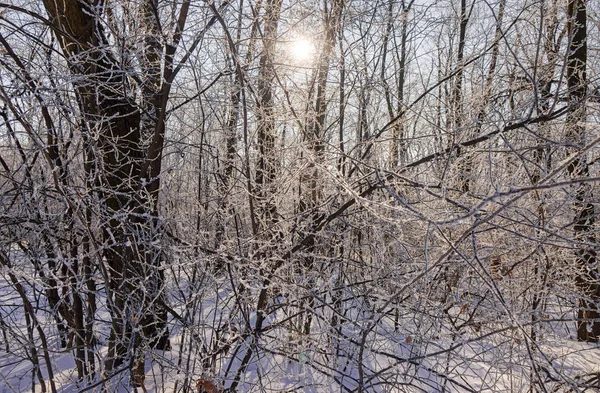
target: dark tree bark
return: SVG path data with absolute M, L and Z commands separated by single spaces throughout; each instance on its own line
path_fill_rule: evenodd
M 594 232 L 595 220 L 594 206 L 591 200 L 591 188 L 589 184 L 581 183 L 576 186 L 574 198 L 574 204 L 576 215 L 574 222 L 574 229 L 577 246 L 576 254 L 577 262 L 577 283 L 582 293 L 579 302 L 579 306 L 577 326 L 577 337 L 579 341 L 596 342 L 600 341 L 600 272 L 594 247 L 596 243 L 596 237 Z M 569 110 L 566 121 L 566 133 L 567 141 L 577 149 L 585 145 L 586 129 L 585 131 L 586 111 L 587 83 L 586 69 L 587 61 L 587 16 L 585 0 L 569 0 L 567 8 L 567 26 L 569 42 L 566 73 L 567 81 Z M 589 168 L 585 156 L 581 156 L 574 159 L 568 167 L 568 172 L 572 178 L 584 178 L 589 177 Z
M 102 27 L 98 19 L 99 5 L 97 1 L 57 0 L 44 0 L 44 4 L 70 68 L 83 122 L 88 158 L 93 164 L 87 166 L 89 176 L 95 178 L 103 212 L 102 225 L 106 266 L 101 267 L 108 281 L 108 296 L 112 322 L 108 354 L 105 370 L 108 375 L 117 367 L 133 357 L 144 357 L 137 348 L 148 346 L 166 350 L 169 346 L 166 314 L 160 302 L 164 302 L 160 252 L 153 245 L 157 239 L 157 221 L 160 166 L 165 127 L 164 110 L 170 87 L 161 81 L 160 67 L 162 47 L 158 41 L 156 3 L 150 0 L 143 4 L 147 34 L 145 51 L 142 57 L 143 74 L 146 79 L 142 82 L 143 112 L 134 101 L 124 66 L 110 49 Z M 170 65 L 168 57 L 165 62 L 167 72 Z M 79 325 L 77 330 L 83 334 L 83 327 Z

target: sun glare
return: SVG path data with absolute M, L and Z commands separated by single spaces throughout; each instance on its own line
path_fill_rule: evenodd
M 315 51 L 315 47 L 313 43 L 310 39 L 303 37 L 299 37 L 291 42 L 289 49 L 292 56 L 298 61 L 305 61 L 311 58 Z

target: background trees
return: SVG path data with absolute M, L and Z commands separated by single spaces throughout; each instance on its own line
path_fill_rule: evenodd
M 1 3 L 0 264 L 2 268 L 0 319 L 8 365 L 0 370 L 8 389 L 54 391 L 69 383 L 82 389 L 97 386 L 189 391 L 198 378 L 210 379 L 231 390 L 292 389 L 379 391 L 583 390 L 598 384 L 596 371 L 584 361 L 596 355 L 599 332 L 595 210 L 597 174 L 597 5 L 582 1 L 327 1 L 295 3 L 267 0 L 214 3 L 152 0 L 58 1 Z

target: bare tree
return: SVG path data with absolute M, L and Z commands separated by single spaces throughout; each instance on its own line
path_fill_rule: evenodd
M 600 330 L 597 242 L 598 124 L 598 5 L 584 0 L 425 1 L 257 0 L 194 2 L 187 0 L 16 0 L 0 3 L 0 326 L 0 356 L 16 369 L 0 365 L 1 386 L 18 391 L 113 390 L 121 384 L 148 391 L 327 391 L 581 391 L 598 388 L 593 362 Z M 301 41 L 309 49 L 300 56 L 294 52 Z M 59 369 L 72 358 L 73 372 Z
M 592 245 L 596 243 L 596 238 L 594 229 L 595 215 L 594 205 L 589 201 L 592 197 L 590 188 L 587 183 L 577 184 L 575 190 L 574 205 L 576 212 L 574 223 L 575 238 L 579 244 L 576 252 L 578 265 L 577 282 L 582 291 L 578 313 L 577 336 L 578 340 L 597 342 L 600 338 L 600 314 L 597 303 L 600 298 L 599 272 L 596 261 L 596 254 Z M 570 107 L 566 120 L 566 136 L 569 143 L 579 149 L 585 147 L 586 133 L 585 124 L 586 120 L 587 78 L 586 72 L 587 66 L 587 14 L 585 1 L 569 1 L 567 9 L 568 50 L 568 55 L 566 61 L 566 74 L 568 94 L 568 100 Z M 589 170 L 586 155 L 573 159 L 568 168 L 569 175 L 574 179 L 589 178 Z

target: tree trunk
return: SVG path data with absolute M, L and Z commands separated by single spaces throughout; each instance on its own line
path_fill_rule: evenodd
M 263 50 L 259 62 L 257 116 L 257 127 L 259 155 L 256 173 L 256 198 L 258 203 L 260 223 L 258 227 L 265 229 L 269 228 L 277 216 L 276 207 L 272 199 L 275 192 L 274 185 L 276 173 L 275 135 L 276 127 L 274 108 L 274 98 L 273 85 L 275 81 L 275 74 L 274 59 L 276 47 L 277 32 L 282 0 L 268 0 L 265 5 L 265 9 L 263 39 Z
M 592 202 L 590 184 L 581 183 L 576 186 L 574 200 L 576 215 L 574 222 L 574 230 L 578 248 L 576 252 L 577 264 L 577 284 L 582 293 L 580 298 L 577 325 L 577 337 L 579 341 L 596 342 L 600 341 L 600 312 L 598 305 L 600 298 L 600 273 L 597 263 L 597 257 L 594 247 L 596 243 L 596 237 L 594 232 L 595 220 L 594 206 Z M 578 149 L 585 145 L 586 129 L 585 131 L 586 113 L 587 79 L 586 74 L 587 57 L 586 0 L 570 0 L 567 7 L 569 43 L 566 72 L 568 92 L 568 102 L 570 106 L 566 121 L 566 135 L 568 143 Z M 567 169 L 572 178 L 585 178 L 589 176 L 589 168 L 585 156 L 581 156 L 571 162 Z
M 306 169 L 306 173 L 301 175 L 300 184 L 301 190 L 298 210 L 304 218 L 300 219 L 308 224 L 305 228 L 312 228 L 313 224 L 319 221 L 322 215 L 319 209 L 320 202 L 323 198 L 323 186 L 319 167 L 322 165 L 326 139 L 325 134 L 326 129 L 325 124 L 328 103 L 326 93 L 330 63 L 333 52 L 341 27 L 342 12 L 344 5 L 344 0 L 333 0 L 325 3 L 324 16 L 325 40 L 318 61 L 316 79 L 316 93 L 313 110 L 314 116 L 305 135 L 305 141 L 310 152 L 309 162 Z M 310 297 L 306 300 L 301 300 L 300 308 L 305 310 L 304 314 L 299 314 L 299 324 L 302 334 L 309 335 L 312 322 L 312 310 L 314 299 Z M 300 269 L 310 272 L 314 267 L 314 255 L 309 255 L 315 251 L 315 235 L 300 230 L 300 238 L 308 238 L 306 250 L 308 255 L 304 256 Z M 343 131 L 340 135 L 341 148 L 343 148 Z M 315 283 L 307 283 L 308 287 Z M 328 4 L 331 8 L 327 8 Z
M 390 1 L 387 12 L 386 32 L 383 38 L 383 48 L 381 68 L 381 76 L 383 81 L 385 98 L 389 117 L 391 122 L 395 118 L 392 130 L 392 135 L 391 148 L 389 160 L 389 169 L 394 171 L 399 164 L 403 164 L 406 160 L 406 149 L 407 149 L 403 111 L 404 94 L 406 73 L 408 26 L 408 16 L 414 2 L 414 0 L 412 0 L 407 4 L 402 0 L 400 49 L 396 55 L 397 59 L 397 68 L 395 68 L 396 86 L 397 99 L 396 110 L 394 107 L 389 85 L 387 81 L 388 77 L 386 73 L 388 66 L 386 59 L 388 52 L 388 46 L 393 30 L 393 24 L 395 19 L 394 10 L 395 1 Z M 396 119 L 399 114 L 400 118 Z
M 461 0 L 460 20 L 459 31 L 459 37 L 457 55 L 457 70 L 455 86 L 453 92 L 451 105 L 453 132 L 453 137 L 456 144 L 460 143 L 466 136 L 463 127 L 463 93 L 464 53 L 466 34 L 466 30 L 469 20 L 469 14 L 467 12 L 466 0 Z M 471 161 L 468 156 L 468 152 L 465 153 L 459 145 L 456 151 L 457 160 L 464 154 L 464 163 L 459 163 L 459 183 L 460 189 L 464 192 L 469 192 L 471 187 L 470 177 L 471 175 Z
M 147 340 L 145 344 L 161 349 L 167 349 L 169 345 L 165 314 L 161 306 L 163 279 L 160 269 L 160 254 L 152 245 L 156 239 L 156 223 L 153 218 L 157 213 L 158 173 L 160 169 L 160 147 L 164 129 L 164 117 L 156 110 L 145 113 L 144 122 L 127 86 L 126 72 L 110 50 L 92 1 L 62 0 L 44 0 L 44 5 L 52 22 L 62 33 L 57 36 L 74 78 L 74 85 L 85 125 L 86 138 L 90 144 L 90 157 L 99 171 L 97 175 L 103 220 L 101 224 L 104 241 L 105 274 L 108 281 L 108 300 L 112 321 L 108 355 L 105 367 L 108 376 L 117 367 L 135 356 L 136 348 L 142 346 L 142 339 Z M 153 94 L 150 107 L 157 108 L 156 77 L 152 67 L 157 61 L 151 45 L 147 55 L 150 79 L 143 89 L 146 101 Z M 152 134 L 143 136 L 152 140 L 146 152 L 142 132 Z M 139 325 L 141 335 L 133 335 Z

